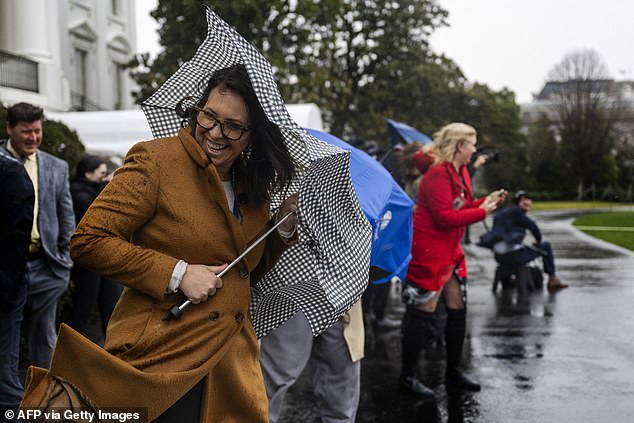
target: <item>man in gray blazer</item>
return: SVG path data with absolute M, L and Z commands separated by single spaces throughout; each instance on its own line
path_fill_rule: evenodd
M 26 299 L 23 311 L 24 327 L 27 337 L 30 361 L 34 365 L 45 368 L 49 366 L 57 336 L 56 317 L 57 304 L 67 287 L 72 263 L 69 252 L 70 237 L 75 227 L 75 223 L 71 196 L 69 190 L 69 175 L 67 162 L 39 150 L 42 140 L 42 109 L 27 103 L 18 103 L 8 109 L 6 127 L 10 139 L 0 143 L 0 147 L 17 159 L 22 161 L 33 184 L 35 193 L 35 203 L 33 213 L 33 222 L 26 269 Z

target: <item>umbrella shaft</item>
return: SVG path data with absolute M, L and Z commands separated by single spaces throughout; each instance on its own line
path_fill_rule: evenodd
M 222 271 L 217 275 L 220 278 L 225 275 L 228 271 L 238 263 L 250 252 L 261 242 L 284 222 L 293 212 L 290 212 L 285 216 L 259 238 L 255 241 L 241 254 L 235 259 Z
M 228 271 L 238 263 L 254 248 L 283 223 L 293 212 L 290 212 L 285 216 L 259 238 L 255 241 L 241 254 L 228 265 L 224 270 L 220 272 L 217 276 L 219 278 L 223 277 Z M 192 303 L 191 300 L 187 300 L 177 307 L 182 311 L 186 307 Z

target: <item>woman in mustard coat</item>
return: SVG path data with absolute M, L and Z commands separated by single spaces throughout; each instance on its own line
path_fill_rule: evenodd
M 216 72 L 211 78 L 201 99 L 192 107 L 180 112 L 189 119 L 189 127 L 180 130 L 178 136 L 139 143 L 130 150 L 122 167 L 88 211 L 72 238 L 71 253 L 75 263 L 121 283 L 125 288 L 109 322 L 103 353 L 63 327 L 50 373 L 60 380 L 70 381 L 84 401 L 96 407 L 139 407 L 147 409 L 149 420 L 176 422 L 267 422 L 267 401 L 258 359 L 259 347 L 249 314 L 250 284 L 272 266 L 287 245 L 295 240 L 297 217 L 293 214 L 264 242 L 220 279 L 216 275 L 271 226 L 269 191 L 285 189 L 295 169 L 277 126 L 268 120 L 256 97 L 244 66 L 238 65 Z M 188 298 L 192 303 L 179 320 L 163 321 L 170 308 Z M 277 214 L 277 219 L 297 210 L 297 195 L 284 201 Z M 37 397 L 37 384 L 35 379 L 31 394 Z

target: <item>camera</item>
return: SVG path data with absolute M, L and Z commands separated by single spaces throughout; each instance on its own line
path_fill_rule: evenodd
M 473 155 L 472 162 L 480 156 L 485 156 L 487 159 L 486 163 L 492 161 L 498 163 L 499 161 L 499 152 L 496 146 L 490 145 L 485 145 L 481 146 L 476 146 L 476 153 Z

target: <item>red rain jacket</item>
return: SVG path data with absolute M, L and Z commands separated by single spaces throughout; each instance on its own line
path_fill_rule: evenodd
M 460 244 L 465 226 L 483 220 L 486 216 L 486 211 L 478 206 L 486 199 L 474 200 L 470 180 L 466 166 L 461 167 L 459 175 L 450 161 L 431 166 L 424 176 L 420 185 L 417 204 L 413 220 L 413 229 L 412 258 L 408 268 L 406 279 L 417 286 L 429 290 L 438 291 L 449 279 L 455 267 L 460 277 L 466 277 L 467 273 L 463 250 Z

